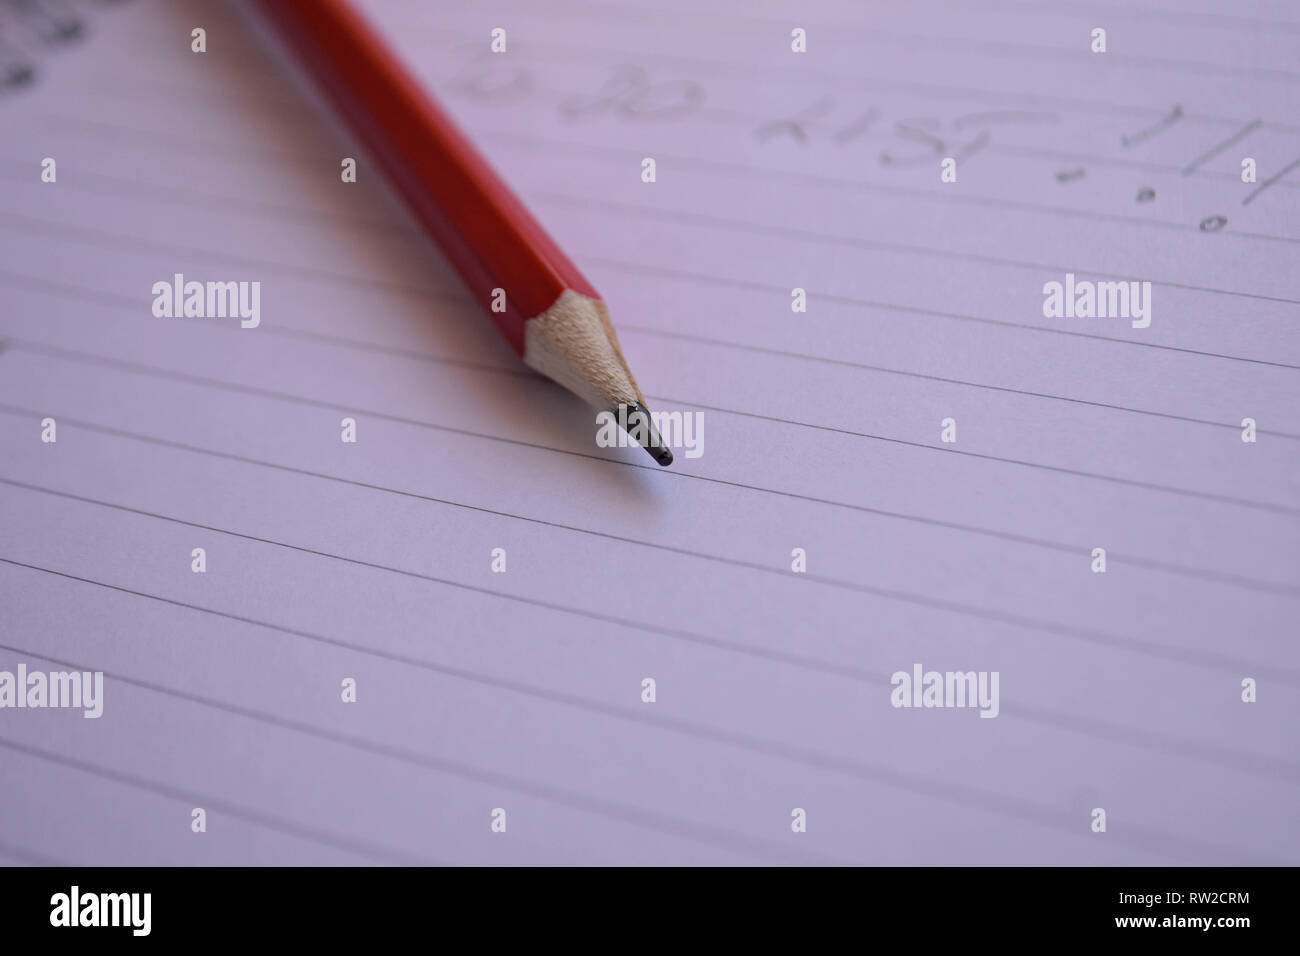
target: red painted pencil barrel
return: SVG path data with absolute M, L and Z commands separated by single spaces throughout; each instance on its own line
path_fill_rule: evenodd
M 317 82 L 389 180 L 517 352 L 524 353 L 524 323 L 549 308 L 566 288 L 596 299 L 598 294 L 374 29 L 348 0 L 256 0 L 257 4 Z M 506 312 L 492 312 L 489 305 L 496 287 L 506 290 Z

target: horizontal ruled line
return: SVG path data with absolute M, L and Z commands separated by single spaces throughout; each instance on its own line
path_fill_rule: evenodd
M 284 393 L 100 356 L 41 346 L 36 350 L 49 355 L 197 385 L 279 400 L 301 405 L 362 414 L 403 425 L 429 429 L 598 461 L 622 467 L 638 468 L 671 480 L 699 481 L 891 518 L 983 535 L 1073 554 L 1086 553 L 1087 548 L 980 527 L 807 495 L 685 472 L 666 472 L 601 454 L 572 450 L 455 427 L 380 411 Z M 1122 554 L 1111 558 L 1151 569 L 1279 594 L 1288 597 L 1300 595 L 1300 588 L 1138 557 L 1125 558 Z M 38 414 L 33 410 L 0 404 L 0 412 Z M 124 431 L 127 436 L 147 441 L 156 439 Z M 185 445 L 185 449 L 207 453 L 206 449 Z M 497 369 L 480 367 L 473 370 L 497 373 Z M 92 423 L 83 423 L 85 427 L 106 429 Z M 417 359 L 437 360 L 427 356 L 413 355 Z
M 51 357 L 116 368 L 131 373 L 171 379 L 226 390 L 297 403 L 346 411 L 353 411 L 379 418 L 486 439 L 514 441 L 489 434 L 358 407 L 185 373 L 134 362 L 32 342 L 10 335 L 5 337 L 9 348 L 47 355 Z M 858 437 L 972 459 L 1035 469 L 1135 488 L 1300 518 L 1300 507 L 1250 499 L 1075 469 L 961 449 L 950 450 L 925 443 L 785 419 L 789 425 L 853 434 Z M 738 416 L 777 421 L 776 417 L 736 410 Z M 718 481 L 723 479 L 673 472 L 668 474 L 701 480 Z M 789 494 L 758 486 L 737 485 L 759 491 Z M 822 503 L 853 506 L 818 498 Z M 484 370 L 478 365 L 464 365 L 474 371 Z M 558 452 L 566 450 L 545 446 L 535 446 Z M 599 455 L 587 455 L 600 460 L 614 461 Z
M 791 666 L 813 673 L 883 687 L 891 686 L 888 675 L 734 641 L 672 629 L 645 625 L 633 619 L 621 619 L 554 602 L 537 602 L 533 599 L 369 561 L 271 539 L 0 476 L 0 483 L 24 490 L 296 552 L 464 590 L 487 597 L 530 604 L 561 613 L 585 617 L 701 647 L 748 657 L 778 666 Z M 1300 764 L 1213 746 L 1194 741 L 1048 709 L 1014 705 L 1002 707 L 1002 713 L 1032 722 L 1059 727 L 1087 736 L 1119 741 L 1157 752 L 1172 751 L 1191 758 L 1266 776 L 1281 776 L 1300 783 Z M 321 638 L 334 646 L 399 662 L 502 689 L 513 690 L 513 682 L 334 639 Z M 519 690 L 547 700 L 551 691 Z M 617 716 L 633 720 L 645 718 L 620 710 Z M 581 699 L 573 698 L 572 707 L 587 706 Z M 518 517 L 497 512 L 488 512 L 496 516 Z M 141 596 L 156 596 L 132 591 Z
M 1115 214 L 959 192 L 952 190 L 941 191 L 895 184 L 886 184 L 811 173 L 805 173 L 706 158 L 689 157 L 656 151 L 656 161 L 671 163 L 682 168 L 785 182 L 798 182 L 842 193 L 856 191 L 880 193 L 941 204 L 949 203 L 1004 210 L 1009 209 L 1038 214 L 1139 227 L 1160 228 L 1192 234 L 1202 234 L 1199 224 Z M 621 147 L 609 147 L 588 143 L 564 142 L 507 130 L 479 130 L 479 137 L 539 147 L 558 152 L 571 152 L 591 157 L 600 156 L 639 161 L 639 151 Z M 1214 238 L 1225 237 L 1300 244 L 1300 238 L 1230 229 L 1221 231 Z
M 1094 334 L 1065 329 L 1057 329 L 895 303 L 864 299 L 815 291 L 811 297 L 822 300 L 942 318 L 957 321 L 969 321 L 1048 334 L 1062 335 L 1290 369 L 1300 369 L 1300 364 L 1288 363 Z M 686 277 L 700 282 L 786 293 L 786 289 L 758 282 L 736 280 L 596 256 L 586 256 L 581 258 L 628 272 L 675 277 Z M 413 242 L 423 242 L 419 229 L 312 212 L 304 212 L 299 216 L 289 216 L 310 223 L 325 221 L 349 228 L 391 232 L 408 238 Z M 252 211 L 262 213 L 273 212 L 278 217 L 284 216 L 279 207 L 266 207 L 224 197 L 206 196 L 191 200 L 182 197 L 179 190 L 164 189 L 152 194 L 153 198 L 201 208 L 218 208 L 232 202 Z M 421 295 L 453 301 L 469 302 L 468 296 L 449 294 L 438 288 L 389 287 L 391 291 L 406 295 Z M 116 246 L 124 243 L 149 248 L 159 248 L 135 237 L 100 233 L 85 240 Z M 123 191 L 128 195 L 150 195 L 149 188 L 143 184 L 129 184 L 134 187 Z M 62 224 L 45 222 L 46 231 L 58 231 Z M 244 264 L 266 264 L 258 260 L 237 257 Z M 330 281 L 347 283 L 347 277 L 329 276 Z M 206 250 L 193 250 L 215 256 L 227 255 Z M 115 195 L 114 190 L 94 190 L 104 195 Z M 0 159 L 0 164 L 15 168 L 12 161 Z M 114 185 L 128 184 L 127 180 L 114 179 Z
M 1217 28 L 1240 29 L 1252 32 L 1276 30 L 1300 32 L 1300 21 L 1253 18 L 1181 9 L 1162 9 L 1139 6 L 1131 2 L 1119 4 L 1100 4 L 1090 0 L 1086 10 L 1075 11 L 1054 6 L 1045 6 L 1035 0 L 981 0 L 981 10 L 1001 9 L 1015 12 L 1018 16 L 1029 15 L 1068 16 L 1086 17 L 1098 13 L 1126 18 L 1153 20 L 1163 23 L 1197 21 Z M 943 6 L 952 7 L 967 7 L 966 0 L 930 0 Z
M 988 608 L 935 598 L 931 596 L 805 573 L 798 580 L 942 611 L 946 611 L 1103 646 L 1117 647 L 1156 657 L 1237 673 L 1251 668 L 1272 673 L 1279 679 L 1300 684 L 1300 672 L 1250 664 L 1233 658 L 1189 652 L 1146 641 Z M 212 457 L 401 496 L 407 498 L 471 510 L 540 525 L 766 573 L 789 577 L 784 569 L 618 535 L 477 506 L 286 465 L 91 423 L 58 413 L 58 419 L 65 425 Z M 503 439 L 512 444 L 582 457 L 633 468 L 650 467 Z M 40 417 L 34 411 L 0 403 L 0 412 Z M 1034 540 L 993 532 L 992 536 L 1023 543 Z M 942 528 L 949 525 L 929 519 L 913 519 Z M 873 508 L 849 506 L 867 513 L 883 513 Z M 785 497 L 804 497 L 777 492 Z
M 58 860 L 37 852 L 5 842 L 0 841 L 0 856 L 6 856 L 25 865 L 41 867 L 67 866 L 72 865 L 65 861 Z
M 188 790 L 113 768 L 102 766 L 0 736 L 0 747 L 38 759 L 184 803 L 187 807 L 200 806 L 258 826 L 331 848 L 359 854 L 385 863 L 403 865 L 439 865 L 436 861 L 356 840 L 217 798 L 210 794 Z M 0 648 L 59 664 L 65 663 L 33 651 L 0 643 Z
M 898 184 L 846 179 L 819 174 L 748 165 L 701 157 L 678 157 L 671 154 L 656 154 L 691 168 L 703 171 L 724 171 L 787 181 L 797 181 L 816 186 L 862 190 L 940 203 L 953 203 L 1001 209 L 1015 209 L 1025 212 L 1163 229 L 1195 234 L 1203 233 L 1199 224 L 1107 213 L 1070 207 L 975 195 L 949 190 L 937 191 Z M 509 130 L 476 130 L 477 135 L 485 139 L 498 138 L 554 150 L 572 150 L 587 156 L 640 155 L 631 148 L 572 143 Z M 286 101 L 279 105 L 260 96 L 248 106 L 263 113 L 277 107 L 276 112 L 308 127 L 316 126 L 297 104 Z M 1209 241 L 1224 237 L 1299 244 L 1300 238 L 1231 228 L 1216 233 Z M 1034 148 L 994 143 L 988 147 L 1010 155 L 1035 155 Z M 1055 151 L 1057 155 L 1075 160 L 1094 160 L 1101 164 L 1119 162 L 1065 151 Z M 764 123 L 763 117 L 757 114 L 736 114 L 734 118 L 749 125 Z M 258 160 L 259 154 L 240 147 L 235 153 L 243 160 Z M 1184 167 L 1156 167 L 1172 173 L 1187 173 Z M 168 145 L 176 146 L 177 136 L 165 136 Z M 1300 182 L 1281 184 L 1300 189 Z M 555 97 L 566 95 L 563 91 L 555 91 Z M 814 128 L 818 125 L 811 121 L 804 124 Z M 155 138 L 164 138 L 157 134 L 145 134 Z M 283 158 L 283 151 L 277 151 L 276 156 Z
M 642 828 L 778 862 L 840 862 L 819 854 L 794 850 L 745 835 L 724 831 L 666 815 L 552 786 L 399 746 L 337 732 L 283 716 L 200 695 L 104 669 L 105 677 L 137 688 L 210 709 L 221 711 L 294 733 L 431 771 L 508 789 L 544 801 Z M 267 630 L 320 643 L 338 643 L 313 633 L 227 613 L 0 557 L 0 562 L 113 591 L 231 620 Z M 1 642 L 0 649 L 43 659 L 60 666 L 83 670 L 103 670 Z M 218 802 L 206 796 L 207 805 L 219 808 Z M 864 775 L 872 783 L 886 782 Z M 0 738 L 0 746 L 14 745 Z
M 805 19 L 800 21 L 805 27 L 818 30 L 822 35 L 845 38 L 858 37 L 855 48 L 863 48 L 865 39 L 883 47 L 897 46 L 970 54 L 987 58 L 1059 62 L 1069 57 L 1086 63 L 1094 55 L 1086 46 L 1072 47 L 904 32 L 877 28 L 861 28 L 860 24 Z M 1106 53 L 1109 61 L 1120 68 L 1163 72 L 1250 78 L 1289 82 L 1300 80 L 1300 72 L 1272 67 L 1236 66 L 1231 64 L 1189 60 L 1138 53 L 1123 53 L 1112 51 Z M 738 27 L 748 26 L 751 33 L 765 33 L 776 27 L 786 27 L 788 21 L 697 6 L 690 11 L 694 23 L 711 20 L 726 35 L 734 34 Z M 635 12 L 643 15 L 636 24 L 621 19 L 619 25 L 642 30 L 648 18 L 667 31 L 673 27 L 661 9 L 621 3 L 619 13 Z M 591 12 L 602 7 L 570 0 L 551 0 L 545 11 L 546 18 L 553 18 L 557 10 L 576 7 Z M 555 44 L 542 40 L 548 49 L 589 53 L 595 48 L 573 44 Z M 542 15 L 535 7 L 511 5 L 512 14 L 537 17 Z M 730 69 L 756 69 L 756 64 L 733 64 L 723 61 Z M 633 51 L 605 47 L 603 51 L 625 56 L 633 55 Z M 667 54 L 645 53 L 666 60 Z M 674 59 L 698 59 L 675 55 Z
M 1139 340 L 1118 338 L 1073 330 L 1029 325 L 985 317 L 841 295 L 815 290 L 809 294 L 809 299 L 951 320 L 985 324 L 1050 335 L 1062 335 L 1121 345 L 1142 347 L 1239 362 L 1296 370 L 1300 370 L 1300 365 L 1263 359 L 1210 352 Z M 768 292 L 788 294 L 787 288 L 753 280 L 743 280 L 614 259 L 599 255 L 586 255 L 576 252 L 575 256 L 580 260 L 625 273 L 686 280 L 706 284 Z M 1283 437 L 1300 438 L 1298 434 L 1272 432 Z M 1150 414 L 1162 414 L 1131 408 L 1124 410 Z M 1067 401 L 1072 400 L 1062 396 L 1051 396 Z M 1200 419 L 1207 424 L 1223 424 Z M 627 325 L 620 321 L 618 326 L 623 329 Z
M 547 190 L 530 194 L 533 199 L 570 207 L 601 207 L 641 218 L 714 227 L 734 232 L 759 233 L 799 241 L 855 248 L 875 248 L 907 254 L 1028 270 L 1055 275 L 1070 272 L 1080 275 L 1144 282 L 1141 276 L 1127 275 L 1086 267 L 1030 262 L 1014 258 L 933 248 L 868 237 L 852 236 L 740 219 L 706 213 L 667 210 L 620 201 L 588 196 L 579 197 Z M 1148 279 L 1152 285 L 1218 295 L 1299 305 L 1300 299 L 1184 283 L 1161 279 Z
M 820 855 L 798 853 L 738 834 L 723 834 L 681 820 L 531 782 L 400 747 L 328 731 L 312 725 L 106 671 L 105 676 L 144 689 L 258 721 L 437 772 L 448 773 L 517 790 L 540 799 L 666 833 L 770 858 L 816 860 L 829 861 Z M 749 750 L 774 759 L 792 761 L 802 752 L 806 762 L 816 769 L 1027 822 L 1077 836 L 1080 830 L 1068 814 L 1015 797 L 855 761 L 726 733 L 724 740 L 714 742 Z M 317 635 L 162 598 L 0 557 L 0 562 L 62 577 L 67 579 L 231 619 L 302 638 L 317 640 Z M 1194 848 L 1225 852 L 1228 848 L 1179 839 L 1142 826 L 1129 830 L 1129 839 L 1158 853 L 1182 857 Z M 1 643 L 0 648 L 37 657 L 58 665 L 81 670 L 100 669 Z
M 1236 431 L 1239 424 L 1000 385 L 979 382 L 768 347 L 620 322 L 620 330 L 682 341 L 693 341 L 716 347 L 844 367 L 926 381 L 934 381 L 955 386 L 1017 395 Z M 125 311 L 139 312 L 140 303 L 124 295 L 23 276 L 0 269 L 0 285 L 107 304 Z M 370 342 L 282 326 L 267 325 L 268 334 L 322 342 L 348 348 L 435 359 L 440 362 L 484 371 L 503 372 L 510 370 L 477 362 L 380 346 Z M 597 258 L 579 257 L 618 270 L 708 282 L 707 277 L 674 270 L 663 270 Z M 429 296 L 469 310 L 476 305 L 464 294 L 442 293 Z M 808 297 L 815 301 L 831 301 L 853 305 L 878 305 L 819 293 Z M 1256 433 L 1300 441 L 1300 434 L 1260 428 Z M 785 291 L 756 283 L 717 280 L 729 285 L 773 291 Z M 1007 458 L 1006 462 L 1050 468 L 1055 466 Z M 1125 482 L 1125 478 L 1080 472 L 1088 476 Z M 764 417 L 736 409 L 723 409 L 745 417 Z M 892 441 L 903 440 L 855 432 L 863 437 Z M 828 429 L 831 425 L 791 422 L 813 428 Z M 51 348 L 41 343 L 26 341 L 28 347 Z M 955 454 L 975 454 L 956 449 L 938 449 Z M 67 350 L 67 354 L 91 357 L 89 353 Z M 880 306 L 887 309 L 911 311 L 899 306 Z M 520 375 L 531 378 L 531 373 L 519 368 Z M 930 448 L 937 446 L 904 442 Z M 25 341 L 13 337 L 15 344 Z
M 642 56 L 687 63 L 705 70 L 733 75 L 738 71 L 769 74 L 784 84 L 825 86 L 829 84 L 856 84 L 863 88 L 877 87 L 929 95 L 947 102 L 971 100 L 1002 104 L 1016 101 L 1093 113 L 1119 114 L 1136 118 L 1156 118 L 1165 111 L 1159 108 L 1049 93 L 1028 93 L 1021 90 L 994 90 L 969 85 L 947 86 L 853 72 L 821 70 L 804 66 L 797 70 L 789 70 L 764 63 L 728 63 L 677 54 L 659 54 L 643 49 L 633 51 L 609 47 L 559 45 L 543 41 L 529 47 L 529 57 L 572 63 L 576 53 L 586 61 L 622 62 Z M 268 82 L 283 79 L 284 73 L 263 58 L 230 57 L 231 65 L 252 75 L 264 77 Z M 177 57 L 158 56 L 158 47 L 151 38 L 131 47 L 132 59 L 153 63 L 160 68 L 176 66 Z M 1184 118 L 1187 122 L 1226 126 L 1240 125 L 1242 119 L 1206 113 L 1190 112 Z M 436 39 L 450 46 L 465 46 L 464 33 L 454 34 L 438 31 Z M 1300 124 L 1267 121 L 1263 127 L 1286 132 L 1300 132 Z

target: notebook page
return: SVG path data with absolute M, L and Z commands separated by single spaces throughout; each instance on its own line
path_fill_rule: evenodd
M 919 3 L 868 18 L 853 4 L 364 3 L 363 7 L 603 293 L 650 404 L 703 422 L 697 451 L 660 470 L 637 449 L 598 447 L 594 411 L 524 369 L 385 187 L 365 151 L 302 84 L 253 19 L 226 3 L 136 1 L 98 24 L 95 42 L 57 62 L 30 93 L 3 99 L 0 430 L 2 669 L 103 671 L 103 717 L 65 708 L 0 710 L 6 789 L 0 848 L 7 860 L 79 863 L 756 863 L 1023 864 L 1294 863 L 1300 579 L 1295 235 L 1300 128 L 1288 123 L 1298 19 L 1283 6 L 1190 4 L 1175 23 L 1157 7 L 1060 12 L 1016 3 Z M 178 273 L 197 281 L 260 282 L 259 320 L 156 317 L 152 287 Z M 995 719 L 966 708 L 895 707 L 893 675 L 916 668 L 999 675 Z M 1150 281 L 1150 320 L 1045 316 L 1044 283 Z M 1089 50 L 1097 25 L 1107 28 L 1107 53 Z M 42 158 L 57 159 L 57 181 L 40 181 Z

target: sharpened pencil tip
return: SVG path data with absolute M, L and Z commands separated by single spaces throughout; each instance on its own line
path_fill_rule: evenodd
M 647 447 L 646 450 L 659 465 L 665 467 L 671 465 L 674 459 L 671 450 L 663 447 Z
M 650 411 L 638 402 L 634 402 L 620 406 L 616 413 L 620 424 L 631 439 L 643 447 L 658 464 L 665 467 L 673 463 L 674 458 L 672 452 L 664 443 L 655 425 Z

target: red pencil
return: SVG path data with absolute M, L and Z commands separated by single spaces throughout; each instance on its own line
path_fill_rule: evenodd
M 642 394 L 627 366 L 602 298 L 443 111 L 348 0 L 258 0 L 261 9 L 309 71 L 478 300 L 525 363 L 578 395 L 596 408 L 613 412 L 660 465 L 669 465 L 673 457 L 655 429 Z

